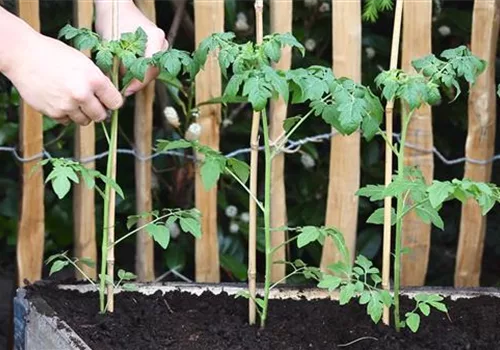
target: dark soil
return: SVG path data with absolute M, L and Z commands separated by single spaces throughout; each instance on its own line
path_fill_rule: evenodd
M 456 301 L 446 300 L 451 321 L 442 313 L 436 311 L 422 320 L 421 328 L 416 335 L 405 329 L 399 334 L 382 324 L 374 325 L 367 316 L 364 308 L 354 303 L 341 307 L 335 302 L 327 300 L 313 301 L 271 301 L 268 325 L 264 331 L 247 324 L 247 300 L 225 295 L 216 295 L 205 293 L 200 297 L 180 292 L 169 293 L 164 296 L 159 292 L 151 296 L 145 296 L 139 293 L 121 293 L 116 296 L 114 315 L 98 315 L 98 301 L 96 293 L 85 293 L 57 290 L 55 284 L 30 286 L 29 294 L 43 297 L 53 308 L 94 350 L 115 349 L 180 349 L 184 350 L 251 349 L 391 349 L 454 349 L 500 349 L 500 300 L 492 297 L 481 297 Z M 410 308 L 410 302 L 404 297 L 403 309 Z M 348 346 L 341 346 L 357 339 L 361 340 Z

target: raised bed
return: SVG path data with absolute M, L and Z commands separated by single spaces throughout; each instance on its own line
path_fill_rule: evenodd
M 344 349 L 500 349 L 500 290 L 490 288 L 456 290 L 452 289 L 421 288 L 404 291 L 403 314 L 412 304 L 407 301 L 416 293 L 423 292 L 439 293 L 446 297 L 450 320 L 444 313 L 434 312 L 423 318 L 420 330 L 415 335 L 406 329 L 399 333 L 381 323 L 377 325 L 372 324 L 364 308 L 354 302 L 346 306 L 339 306 L 335 294 L 329 294 L 322 290 L 307 288 L 277 288 L 272 291 L 268 326 L 264 330 L 248 325 L 247 314 L 248 302 L 241 298 L 235 299 L 234 295 L 246 287 L 233 284 L 206 285 L 177 283 L 173 284 L 141 285 L 138 292 L 117 292 L 114 315 L 98 315 L 98 295 L 87 285 L 59 285 L 44 283 L 18 290 L 15 300 L 15 349 L 185 349 Z

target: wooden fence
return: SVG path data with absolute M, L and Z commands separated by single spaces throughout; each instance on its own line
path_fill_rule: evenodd
M 331 142 L 330 175 L 325 223 L 340 228 L 344 233 L 352 253 L 356 243 L 358 200 L 354 193 L 358 189 L 360 180 L 360 135 L 356 134 L 348 137 L 334 137 Z M 44 187 L 42 169 L 32 176 L 28 176 L 37 159 L 22 165 L 22 187 L 17 247 L 18 284 L 26 278 L 32 282 L 41 278 L 44 246 Z M 360 0 L 342 1 L 332 0 L 333 69 L 337 76 L 346 76 L 361 81 L 362 29 Z M 469 98 L 469 126 L 465 152 L 467 157 L 479 160 L 488 160 L 493 155 L 494 147 L 496 111 L 495 80 L 495 64 L 490 64 L 486 73 L 480 77 Z M 455 275 L 455 286 L 475 286 L 479 284 L 486 219 L 481 216 L 477 205 L 471 202 L 463 205 Z M 205 191 L 197 175 L 196 180 L 195 203 L 202 213 L 203 239 L 197 240 L 195 250 L 196 280 L 200 282 L 216 282 L 220 281 L 217 233 L 217 189 Z M 410 70 L 409 60 L 431 52 L 432 0 L 409 1 L 405 1 L 402 46 L 402 69 Z M 407 285 L 424 285 L 430 246 L 430 227 L 411 215 L 405 221 L 404 244 L 413 248 L 412 254 L 404 254 L 402 266 L 404 270 L 402 284 Z M 500 0 L 475 0 L 471 44 L 473 53 L 490 62 L 495 62 L 498 37 Z M 94 192 L 77 185 L 74 189 L 74 252 L 76 256 L 96 257 Z M 434 159 L 432 155 L 433 143 L 432 116 L 429 108 L 423 107 L 416 115 L 409 129 L 409 141 L 427 152 L 408 151 L 407 164 L 420 165 L 428 182 L 433 178 Z M 136 96 L 134 133 L 136 152 L 142 156 L 147 156 L 151 153 L 154 88 L 153 84 Z M 194 0 L 195 26 L 195 38 L 196 44 L 212 33 L 224 30 L 224 0 Z M 43 147 L 42 118 L 39 114 L 23 102 L 20 111 L 20 149 L 24 157 L 31 157 L 41 152 Z M 285 155 L 274 158 L 272 175 L 273 181 L 272 223 L 274 227 L 283 226 L 287 221 L 284 167 Z M 222 82 L 218 64 L 210 57 L 203 73 L 197 77 L 196 101 L 200 101 L 220 95 Z M 151 162 L 137 159 L 136 163 L 137 213 L 151 210 Z M 147 234 L 141 233 L 137 238 L 136 272 L 142 282 L 154 280 L 152 241 Z M 219 145 L 219 125 L 221 110 L 215 106 L 205 106 L 201 111 L 200 122 L 203 128 L 200 142 L 217 149 Z M 280 32 L 291 31 L 293 0 L 270 0 L 271 31 Z M 75 158 L 94 156 L 95 148 L 94 126 L 77 127 L 75 141 Z M 40 31 L 39 0 L 18 0 L 18 14 L 34 28 Z M 74 25 L 90 28 L 93 16 L 92 1 L 75 0 Z M 271 138 L 282 133 L 282 122 L 288 111 L 282 100 L 271 104 Z M 465 176 L 481 181 L 490 181 L 492 163 L 482 164 L 468 162 L 465 167 Z M 331 242 L 326 241 L 320 265 L 325 266 L 336 259 L 336 253 Z M 137 0 L 138 5 L 150 19 L 155 20 L 155 4 L 153 0 Z M 281 69 L 290 67 L 290 53 L 287 49 L 278 65 Z M 273 236 L 273 246 L 285 240 L 286 232 L 275 232 Z M 273 280 L 281 279 L 285 273 L 282 266 L 272 270 Z M 283 249 L 276 253 L 275 259 L 284 259 L 287 252 Z M 91 277 L 96 277 L 94 270 L 82 266 Z

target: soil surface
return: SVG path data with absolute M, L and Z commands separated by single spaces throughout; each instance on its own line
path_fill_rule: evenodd
M 443 350 L 476 349 L 500 350 L 500 299 L 491 297 L 481 297 L 456 301 L 446 300 L 450 318 L 438 311 L 432 311 L 430 316 L 423 318 L 419 332 L 415 334 L 406 329 L 399 333 L 382 324 L 374 325 L 366 314 L 365 309 L 356 303 L 341 307 L 336 302 L 327 300 L 307 301 L 271 301 L 267 328 L 263 330 L 247 324 L 247 301 L 242 298 L 235 298 L 226 294 L 216 295 L 205 293 L 200 297 L 180 292 L 168 293 L 164 296 L 159 292 L 151 296 L 146 296 L 139 293 L 121 293 L 116 295 L 114 315 L 99 315 L 97 293 L 83 293 L 58 290 L 54 284 L 38 284 L 29 288 L 29 294 L 43 297 L 53 308 L 94 350 L 115 349 L 180 349 L 184 350 L 251 349 L 375 349 L 439 349 Z M 403 314 L 411 305 L 410 301 L 403 297 Z

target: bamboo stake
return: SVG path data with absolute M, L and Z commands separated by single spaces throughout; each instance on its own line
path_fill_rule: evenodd
M 202 237 L 195 240 L 195 278 L 197 282 L 220 282 L 220 273 L 217 216 L 217 186 L 206 192 L 198 171 L 195 178 L 195 203 L 201 214 Z M 195 18 L 195 40 L 197 45 L 208 36 L 216 32 L 222 32 L 224 28 L 224 0 L 194 0 Z M 196 77 L 196 104 L 221 95 L 222 87 L 222 79 L 219 65 L 215 54 L 210 54 L 204 68 Z M 206 145 L 215 150 L 219 150 L 220 134 L 221 106 L 213 104 L 201 106 L 198 121 L 202 130 L 199 140 L 200 144 Z
M 345 240 L 350 256 L 350 260 L 353 262 L 356 248 L 356 240 L 358 213 L 358 204 L 359 200 L 356 194 L 360 184 L 360 132 L 347 136 L 338 135 L 331 140 L 330 153 L 329 182 L 325 225 L 338 228 L 344 234 Z M 332 1 L 332 35 L 333 49 L 332 53 L 333 73 L 338 77 L 342 76 L 350 78 L 356 82 L 361 82 L 361 57 L 362 37 L 361 14 L 361 1 Z M 332 239 L 326 238 L 321 259 L 321 268 L 324 272 L 330 264 L 340 261 L 341 256 Z
M 430 246 L 431 225 L 423 222 L 414 211 L 412 211 L 403 218 L 403 229 L 402 246 L 410 248 L 410 252 L 401 256 L 401 286 L 420 286 L 424 285 L 428 266 Z M 414 73 L 415 71 L 411 65 L 411 60 L 420 57 L 426 56 L 432 52 L 432 0 L 422 0 L 418 2 L 410 1 L 406 3 L 403 13 L 403 31 L 401 68 L 407 72 Z M 431 106 L 425 104 L 414 112 L 408 128 L 406 141 L 421 150 L 414 150 L 408 147 L 405 151 L 405 166 L 418 166 L 422 172 L 427 183 L 432 183 L 434 170 L 432 116 Z M 425 149 L 427 153 L 423 154 L 421 149 Z M 401 107 L 407 109 L 406 105 Z
M 115 251 L 114 247 L 115 225 L 115 213 L 116 193 L 114 189 L 110 188 L 109 209 L 108 242 L 107 267 L 107 273 L 112 283 L 107 283 L 107 310 L 110 312 L 114 312 L 114 284 L 113 286 L 114 276 Z M 112 157 L 111 170 L 111 178 L 116 182 L 117 144 L 117 135 L 112 135 L 117 133 L 118 116 L 115 110 L 112 121 L 111 150 L 109 157 Z M 119 35 L 118 23 L 119 17 L 119 9 L 118 0 L 112 0 L 112 33 L 111 35 L 113 40 L 119 40 Z M 117 58 L 116 57 L 113 69 L 113 83 L 117 86 L 118 70 Z
M 152 141 L 153 107 L 155 87 L 155 82 L 151 81 L 145 88 L 138 92 L 135 96 L 134 137 L 134 143 L 137 153 L 142 157 L 147 157 L 151 155 Z M 145 230 L 141 230 L 136 237 L 136 253 L 135 270 L 139 281 L 150 281 L 154 280 L 154 243 L 152 238 Z M 136 159 L 135 163 L 136 207 L 136 212 L 139 214 L 152 211 L 151 177 L 152 168 L 151 165 L 151 160 Z M 155 7 L 155 2 L 152 0 L 138 0 L 136 3 L 139 9 L 145 14 L 147 18 L 153 22 L 156 20 Z M 139 219 L 137 227 L 142 226 L 151 221 L 151 217 Z
M 74 225 L 74 256 L 80 258 L 85 257 L 97 262 L 97 257 L 95 217 L 95 189 L 89 189 L 81 180 L 80 183 L 74 185 L 73 207 Z M 83 158 L 92 157 L 95 153 L 95 124 L 93 123 L 85 127 L 76 125 L 74 145 L 75 143 L 75 158 L 79 160 Z M 93 3 L 85 0 L 77 0 L 74 13 L 76 20 L 76 27 L 92 29 L 93 16 Z M 96 267 L 90 267 L 85 264 L 78 263 L 78 265 L 85 274 L 92 279 L 96 279 Z M 95 162 L 90 162 L 85 164 L 86 169 L 95 169 Z M 82 279 L 85 277 L 78 271 L 76 271 L 76 279 Z M 90 51 L 86 50 L 85 54 L 90 57 Z
M 284 174 L 285 153 L 280 153 L 273 157 L 271 175 L 271 227 L 273 228 L 286 226 L 287 219 L 286 198 Z M 293 4 L 292 0 L 270 0 L 271 30 L 272 33 L 284 33 L 292 31 L 292 22 Z M 283 123 L 287 115 L 287 105 L 281 96 L 279 100 L 272 100 L 270 103 L 270 132 L 271 144 L 281 136 L 284 132 Z M 282 261 L 286 260 L 286 248 L 283 244 L 286 239 L 286 231 L 273 231 L 271 237 L 271 247 L 282 245 L 273 255 L 273 260 L 278 261 Z M 291 68 L 291 48 L 287 46 L 282 51 L 282 55 L 280 61 L 274 66 L 278 69 L 287 70 Z M 273 264 L 271 272 L 271 282 L 284 281 L 286 270 L 286 264 Z
M 481 160 L 487 160 L 493 156 L 495 147 L 496 111 L 495 65 L 497 49 L 500 17 L 500 0 L 480 1 L 476 0 L 474 6 L 471 45 L 472 53 L 487 61 L 486 71 L 478 77 L 476 83 L 472 86 L 468 102 L 468 133 L 466 143 L 466 157 Z M 474 287 L 479 286 L 487 218 L 481 214 L 481 209 L 473 199 L 465 203 L 462 208 L 457 256 L 455 271 L 455 287 Z M 489 182 L 491 179 L 492 163 L 484 164 L 477 164 L 466 162 L 464 177 L 475 181 Z
M 40 159 L 36 159 L 32 161 L 23 163 L 21 173 L 22 188 L 16 250 L 17 266 L 17 282 L 20 287 L 25 279 L 33 283 L 41 278 L 44 248 L 44 198 L 43 171 L 41 167 L 31 175 L 32 169 Z M 42 115 L 25 102 L 21 100 L 20 111 L 20 122 L 19 133 L 22 156 L 29 158 L 41 153 L 43 148 Z M 19 0 L 18 5 L 18 14 L 24 20 L 36 31 L 40 31 L 39 0 Z
M 382 285 L 384 289 L 390 290 L 390 274 L 391 240 L 391 218 L 392 198 L 387 196 L 384 200 L 384 218 L 383 241 L 383 253 L 382 276 Z M 392 139 L 393 135 L 393 114 L 394 100 L 389 100 L 386 105 L 386 133 L 388 141 L 385 148 L 385 185 L 387 186 L 391 183 L 393 171 Z M 394 22 L 390 62 L 389 70 L 397 68 L 398 62 L 402 20 L 403 0 L 397 0 L 396 4 Z M 384 306 L 383 317 L 383 322 L 388 325 L 390 321 L 389 316 L 389 309 Z
M 256 314 L 256 307 L 255 303 L 256 293 L 256 239 L 257 235 L 256 231 L 257 217 L 257 205 L 251 196 L 249 200 L 249 240 L 248 265 L 249 291 L 250 295 L 249 302 L 249 324 L 255 324 Z M 251 150 L 251 154 L 250 167 L 251 171 L 250 178 L 250 191 L 255 199 L 257 196 L 257 184 L 258 162 L 259 133 L 260 113 L 254 112 L 252 117 L 251 138 L 250 144 Z M 256 40 L 257 44 L 261 44 L 263 40 L 263 0 L 256 0 L 254 4 L 256 20 Z

